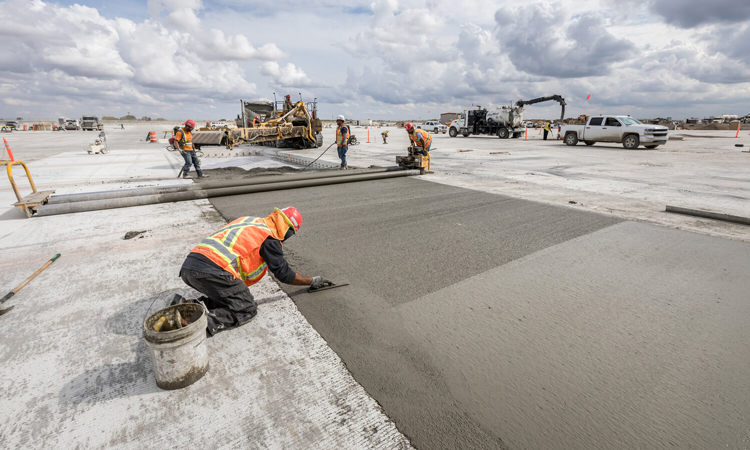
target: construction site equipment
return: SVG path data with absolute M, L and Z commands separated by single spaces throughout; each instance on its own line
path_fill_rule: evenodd
M 420 175 L 422 171 L 416 170 L 398 170 L 375 173 L 353 174 L 345 171 L 345 176 L 330 176 L 312 179 L 286 181 L 293 177 L 285 177 L 281 180 L 255 185 L 242 185 L 222 188 L 200 189 L 170 193 L 121 197 L 103 200 L 96 200 L 43 205 L 37 209 L 36 216 L 44 216 L 136 206 L 211 198 L 216 197 L 239 195 L 262 192 L 355 182 Z
M 451 137 L 456 137 L 459 133 L 465 137 L 473 134 L 478 135 L 496 135 L 502 139 L 521 137 L 525 130 L 525 125 L 523 120 L 524 106 L 552 100 L 557 101 L 562 105 L 561 121 L 564 114 L 566 104 L 564 98 L 558 95 L 551 96 L 537 98 L 530 100 L 518 100 L 515 105 L 502 106 L 490 111 L 479 106 L 475 110 L 465 111 L 456 119 L 452 121 L 448 132 Z
M 202 304 L 192 303 L 172 305 L 145 318 L 143 325 L 143 337 L 149 348 L 156 382 L 159 388 L 167 390 L 179 389 L 193 384 L 205 375 L 209 369 L 208 351 L 206 343 L 207 312 Z M 177 317 L 190 317 L 197 312 L 201 313 L 199 318 L 183 327 Z M 171 331 L 161 331 L 161 326 L 154 328 L 160 320 L 162 324 L 175 317 Z
M 21 161 L 0 161 L 0 166 L 7 165 L 6 169 L 9 180 L 18 201 L 12 205 L 25 212 L 27 217 L 31 217 L 36 211 L 39 206 L 46 202 L 50 195 L 55 192 L 54 190 L 44 191 L 37 191 L 28 167 Z M 24 169 L 32 189 L 32 194 L 30 194 L 25 197 L 21 197 L 20 193 L 14 179 L 12 172 L 12 166 L 17 164 L 22 165 Z
M 281 111 L 277 111 L 276 102 L 242 102 L 242 117 L 237 119 L 238 129 L 229 131 L 237 143 L 268 145 L 281 148 L 286 147 L 300 149 L 320 147 L 323 145 L 322 122 L 317 116 L 317 101 L 313 100 L 307 104 L 301 100 L 289 108 L 289 104 Z M 256 126 L 251 126 L 254 116 L 262 117 L 263 122 Z
M 48 261 L 39 269 L 18 286 L 3 297 L 0 301 L 0 305 L 4 303 L 12 297 L 30 282 L 38 275 L 58 259 L 62 255 L 58 253 L 52 258 Z M 0 309 L 0 317 L 14 308 L 14 306 L 11 306 L 5 309 Z
M 314 173 L 303 173 L 285 176 L 266 176 L 247 179 L 242 179 L 218 181 L 211 181 L 198 184 L 166 186 L 151 188 L 126 189 L 114 191 L 104 191 L 74 194 L 54 195 L 48 199 L 47 204 L 52 205 L 56 204 L 109 199 L 127 197 L 134 197 L 148 195 L 156 195 L 199 190 L 207 190 L 232 187 L 274 183 L 285 181 L 299 181 L 346 176 L 391 172 L 402 169 L 396 167 L 389 168 L 367 169 L 346 172 L 338 171 L 330 171 Z
M 311 293 L 317 292 L 319 291 L 337 288 L 347 286 L 349 285 L 349 283 L 345 283 L 337 284 L 329 280 L 325 280 L 322 286 L 318 288 L 313 288 L 312 286 L 308 287 L 307 291 Z
M 409 155 L 405 156 L 396 156 L 396 162 L 400 168 L 408 170 L 419 170 L 420 174 L 433 173 L 430 169 L 431 159 L 429 152 L 423 149 L 424 154 L 417 153 L 417 152 L 414 146 L 410 146 L 407 150 Z
M 100 139 L 96 139 L 93 143 L 88 144 L 84 149 L 86 150 L 88 154 L 107 154 L 108 150 L 106 146 Z
M 96 116 L 83 116 L 81 120 L 81 129 L 84 130 L 92 131 L 96 130 L 99 131 L 103 130 L 103 124 L 99 122 L 98 117 Z

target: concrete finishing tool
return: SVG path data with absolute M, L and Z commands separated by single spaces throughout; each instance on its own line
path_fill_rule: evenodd
M 326 290 L 350 285 L 348 284 L 350 283 L 345 283 L 337 284 L 332 282 L 328 280 L 325 280 L 322 286 L 318 288 L 308 287 L 307 291 L 311 293 L 317 292 L 319 291 Z
M 62 255 L 58 253 L 46 263 L 38 270 L 13 290 L 7 294 L 0 300 L 0 304 L 4 303 L 12 297 L 25 286 L 31 281 L 40 273 L 59 258 Z M 9 308 L 4 309 L 0 309 L 0 317 L 14 308 L 14 306 L 10 306 Z

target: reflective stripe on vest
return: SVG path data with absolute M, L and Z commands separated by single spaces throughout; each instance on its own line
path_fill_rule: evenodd
M 349 130 L 346 125 L 342 125 L 342 126 L 337 128 L 336 133 L 336 142 L 337 146 L 348 145 L 349 135 Z
M 421 129 L 417 129 L 414 133 L 410 133 L 410 137 L 412 141 L 418 146 L 423 148 L 427 148 L 431 143 L 431 137 L 429 133 Z
M 192 134 L 187 132 L 183 129 L 181 129 L 180 132 L 181 135 L 179 140 L 178 140 L 183 151 L 193 151 Z M 189 138 L 187 137 L 188 133 L 189 134 Z
M 258 282 L 265 274 L 268 268 L 266 263 L 259 254 L 260 246 L 267 237 L 274 237 L 272 230 L 264 223 L 262 218 L 248 217 L 231 223 L 205 239 L 193 249 L 193 252 L 204 255 L 221 267 L 244 281 L 249 286 Z

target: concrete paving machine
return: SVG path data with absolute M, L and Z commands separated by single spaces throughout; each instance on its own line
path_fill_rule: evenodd
M 322 122 L 317 116 L 317 100 L 307 103 L 301 100 L 293 105 L 287 96 L 282 109 L 277 108 L 277 102 L 242 102 L 243 107 L 242 116 L 237 119 L 238 129 L 232 131 L 236 142 L 300 149 L 320 147 L 323 145 Z

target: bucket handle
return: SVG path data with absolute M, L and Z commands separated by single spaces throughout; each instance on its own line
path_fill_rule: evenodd
M 144 322 L 149 316 L 149 314 L 153 305 L 158 297 L 155 297 L 148 309 L 144 318 Z M 204 302 L 202 301 L 201 300 L 200 305 L 201 305 L 203 310 L 206 315 L 208 314 L 208 310 Z M 163 308 L 162 309 L 166 308 L 170 301 L 170 299 L 168 298 Z

